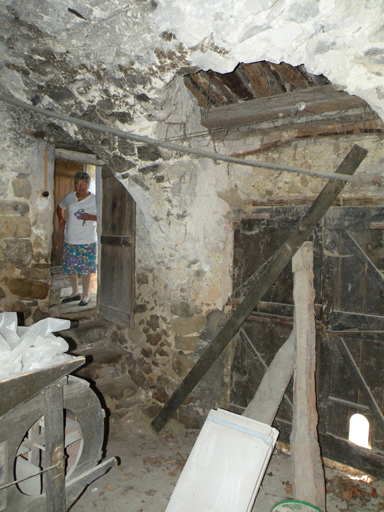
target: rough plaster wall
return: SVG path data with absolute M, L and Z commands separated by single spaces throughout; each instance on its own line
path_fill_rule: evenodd
M 239 62 L 254 62 L 259 60 L 284 61 L 293 65 L 303 64 L 313 74 L 324 74 L 337 86 L 362 97 L 383 117 L 383 6 L 381 0 L 264 0 L 256 2 L 249 0 L 216 0 L 209 2 L 198 0 L 121 1 L 75 0 L 66 3 L 49 0 L 43 3 L 38 0 L 17 0 L 0 5 L 0 19 L 4 35 L 0 43 L 1 53 L 5 56 L 0 81 L 0 87 L 14 96 L 45 106 L 60 105 L 65 108 L 76 104 L 76 111 L 111 118 L 111 112 L 115 114 L 114 122 L 125 122 L 130 115 L 137 125 L 155 113 L 157 104 L 150 101 L 178 70 L 195 67 L 223 72 L 231 71 Z
M 206 326 L 207 314 L 214 309 L 224 309 L 231 289 L 232 240 L 232 223 L 224 219 L 229 207 L 217 194 L 217 189 L 229 187 L 226 167 L 215 165 L 211 160 L 200 160 L 161 150 L 162 157 L 154 175 L 141 173 L 140 168 L 131 169 L 123 182 L 137 202 L 136 277 L 137 290 L 134 327 L 129 331 L 127 348 L 134 354 L 135 365 L 129 372 L 136 385 L 145 390 L 146 413 L 153 416 L 158 410 L 158 403 L 166 403 L 178 380 L 184 377 L 194 364 L 201 341 L 201 334 Z M 164 120 L 158 125 L 157 137 L 178 139 L 193 131 L 201 131 L 199 120 L 200 115 L 189 93 L 179 78 L 173 80 L 162 94 L 161 114 Z M 227 354 L 218 363 L 193 397 L 194 406 L 182 406 L 177 416 L 189 425 L 197 425 L 206 408 L 223 403 L 223 382 L 229 379 L 224 369 L 228 366 Z M 206 139 L 193 141 L 198 145 L 210 143 Z
M 253 62 L 264 60 L 278 63 L 283 61 L 292 65 L 304 64 L 308 72 L 315 74 L 324 74 L 337 86 L 363 98 L 384 118 L 383 55 L 384 31 L 383 27 L 384 7 L 380 0 L 309 0 L 264 0 L 256 2 L 249 0 L 215 0 L 210 2 L 174 0 L 159 0 L 155 15 L 158 29 L 174 32 L 177 41 L 189 49 L 189 61 L 201 69 L 212 69 L 223 73 L 232 71 L 239 62 Z

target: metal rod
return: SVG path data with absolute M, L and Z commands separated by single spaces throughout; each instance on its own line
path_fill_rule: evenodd
M 0 487 L 0 491 L 7 488 L 25 481 L 35 477 L 43 474 L 55 468 L 64 462 L 64 458 L 54 465 L 51 466 L 34 474 L 21 479 L 16 480 L 1 486 Z
M 194 148 L 184 146 L 177 144 L 159 140 L 148 137 L 126 132 L 122 130 L 93 123 L 53 111 L 43 109 L 6 96 L 0 95 L 0 101 L 2 101 L 24 109 L 30 110 L 46 117 L 57 119 L 89 129 L 110 134 L 122 138 L 145 144 L 153 145 L 181 153 L 193 155 L 202 158 L 208 158 L 217 161 L 223 161 L 238 165 L 267 169 L 280 172 L 288 172 L 308 175 L 310 176 L 355 183 L 368 182 L 377 182 L 377 178 L 366 178 L 350 175 L 342 175 L 335 173 L 312 170 L 270 163 L 253 161 L 238 158 Z

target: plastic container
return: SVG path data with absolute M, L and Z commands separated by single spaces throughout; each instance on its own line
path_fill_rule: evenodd
M 272 506 L 271 512 L 314 512 L 312 511 L 323 512 L 317 507 L 309 503 L 299 500 L 284 500 Z

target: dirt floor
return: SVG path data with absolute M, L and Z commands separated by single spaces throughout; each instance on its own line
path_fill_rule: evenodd
M 165 512 L 172 492 L 198 435 L 198 431 L 186 429 L 176 421 L 171 420 L 159 435 L 155 433 L 144 419 L 137 420 L 111 419 L 110 430 L 107 446 L 107 458 L 114 456 L 119 457 L 119 465 L 91 484 L 73 506 L 71 512 L 88 512 L 92 510 L 110 512 Z M 384 511 L 384 481 L 374 481 L 370 483 L 351 479 L 347 473 L 338 469 L 326 467 L 327 512 L 345 511 L 350 512 Z M 269 512 L 275 503 L 285 499 L 293 499 L 291 457 L 283 451 L 281 447 L 277 446 L 272 456 L 252 512 Z

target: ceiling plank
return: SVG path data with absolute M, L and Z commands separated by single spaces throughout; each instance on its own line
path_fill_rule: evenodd
M 286 91 L 282 84 L 276 77 L 268 63 L 264 61 L 255 63 L 243 65 L 242 63 L 241 68 L 250 81 L 253 87 L 256 98 L 262 98 L 284 93 Z
M 304 76 L 299 68 L 293 67 L 283 62 L 279 64 L 269 63 L 269 64 L 275 71 L 280 77 L 281 82 L 284 83 L 285 90 L 288 92 L 291 92 L 296 89 L 305 89 L 311 86 L 310 85 L 306 77 Z

